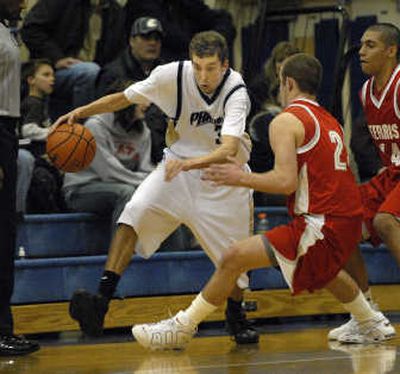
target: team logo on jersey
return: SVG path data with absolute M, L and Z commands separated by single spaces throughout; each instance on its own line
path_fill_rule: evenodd
M 397 124 L 384 124 L 380 125 L 368 125 L 369 130 L 373 138 L 377 140 L 386 140 L 399 139 L 399 135 L 400 136 Z
M 223 120 L 223 117 L 212 118 L 212 117 L 209 113 L 205 111 L 200 111 L 202 112 L 195 112 L 191 114 L 190 119 L 190 124 L 196 127 L 202 126 L 208 124 L 218 125 L 222 124 Z

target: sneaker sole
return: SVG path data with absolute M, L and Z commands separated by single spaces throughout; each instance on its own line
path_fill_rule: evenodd
M 365 344 L 378 343 L 386 341 L 392 339 L 397 335 L 395 334 L 388 334 L 383 337 L 383 339 L 374 339 L 370 341 L 350 341 L 352 340 L 346 341 L 339 341 L 340 343 L 345 344 Z

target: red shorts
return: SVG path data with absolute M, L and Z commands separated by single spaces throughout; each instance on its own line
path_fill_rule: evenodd
M 306 289 L 311 292 L 314 290 L 324 288 L 326 284 L 330 282 L 344 266 L 352 252 L 358 244 L 361 236 L 362 222 L 362 216 L 348 217 L 325 217 L 321 215 L 308 215 L 293 218 L 295 219 L 287 225 L 279 226 L 269 231 L 265 234 L 270 244 L 287 283 L 294 295 Z
M 377 213 L 389 213 L 400 218 L 400 168 L 392 166 L 386 169 L 381 173 L 374 177 L 368 182 L 359 186 L 364 212 L 364 221 L 370 236 L 369 240 L 373 245 L 377 245 L 381 243 L 381 240 L 373 227 L 373 219 Z

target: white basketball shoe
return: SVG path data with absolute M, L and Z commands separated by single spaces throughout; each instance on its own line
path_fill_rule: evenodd
M 377 343 L 383 341 L 388 340 L 394 337 L 396 333 L 394 327 L 390 323 L 386 317 L 380 312 L 376 312 L 375 317 L 370 319 L 366 321 L 360 322 L 355 324 L 356 327 L 350 331 L 346 332 L 339 336 L 337 340 L 342 343 L 353 344 Z
M 344 334 L 351 334 L 358 331 L 357 330 L 358 326 L 358 322 L 356 321 L 352 315 L 349 321 L 342 325 L 329 331 L 328 336 L 328 340 L 332 341 L 334 340 L 338 340 L 339 336 L 343 335 Z M 391 326 L 389 327 L 392 331 L 394 337 L 396 333 L 394 327 L 391 325 L 389 320 L 384 316 L 385 320 L 385 324 L 386 323 Z M 369 301 L 370 306 L 371 304 L 372 309 L 378 312 L 379 312 L 379 308 L 377 304 L 371 301 Z
M 184 349 L 191 340 L 193 336 L 197 331 L 197 326 L 191 322 L 183 311 L 181 311 L 176 315 L 169 319 L 163 320 L 157 323 L 142 324 L 133 326 L 132 333 L 139 344 L 148 349 L 153 350 L 161 350 Z

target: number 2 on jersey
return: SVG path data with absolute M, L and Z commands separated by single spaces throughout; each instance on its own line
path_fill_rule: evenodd
M 347 165 L 345 162 L 341 161 L 341 156 L 344 149 L 344 147 L 341 136 L 335 131 L 329 131 L 329 136 L 332 143 L 336 144 L 336 146 L 334 154 L 334 166 L 335 170 L 339 170 L 343 171 L 347 170 Z

